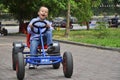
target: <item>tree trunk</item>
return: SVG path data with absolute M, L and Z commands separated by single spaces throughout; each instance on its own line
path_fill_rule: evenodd
M 90 22 L 86 21 L 87 30 L 89 30 L 89 23 Z
M 68 0 L 68 5 L 67 18 L 67 24 L 65 32 L 65 37 L 69 37 L 70 27 L 70 0 Z
M 24 22 L 22 19 L 18 19 L 19 23 L 19 33 L 21 33 L 23 28 L 23 24 Z

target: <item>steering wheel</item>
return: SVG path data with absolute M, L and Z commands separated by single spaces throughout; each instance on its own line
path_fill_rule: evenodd
M 41 33 L 41 34 L 45 33 L 48 29 L 49 28 L 45 26 L 48 24 L 44 21 L 42 21 L 38 20 L 38 21 L 33 22 L 32 26 L 33 25 L 32 31 L 34 32 L 32 33 L 39 34 Z M 40 30 L 39 31 L 39 29 L 40 29 Z M 40 33 L 40 31 L 41 31 L 41 32 Z

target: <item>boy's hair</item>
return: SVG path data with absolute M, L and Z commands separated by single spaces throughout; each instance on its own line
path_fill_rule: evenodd
M 45 6 L 42 6 L 39 8 L 39 12 L 42 7 L 43 7 L 49 10 L 48 11 L 50 10 Z

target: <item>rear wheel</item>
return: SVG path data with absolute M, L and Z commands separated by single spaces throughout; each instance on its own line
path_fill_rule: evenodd
M 24 61 L 24 57 L 22 53 L 23 52 L 19 52 L 17 55 L 16 68 L 16 73 L 18 80 L 23 80 L 24 79 L 25 71 Z
M 59 69 L 60 65 L 60 63 L 55 63 L 57 64 L 53 64 L 53 68 L 55 69 Z
M 16 65 L 17 53 L 22 52 L 23 52 L 24 47 L 22 43 L 23 42 L 13 42 L 12 55 L 12 66 L 13 70 L 16 70 Z
M 70 78 L 72 76 L 73 72 L 73 58 L 71 53 L 69 52 L 65 52 L 63 55 L 63 71 L 64 75 L 66 78 Z

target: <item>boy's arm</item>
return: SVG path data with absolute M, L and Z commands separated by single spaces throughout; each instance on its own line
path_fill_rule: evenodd
M 27 30 L 28 33 L 31 33 L 31 30 L 30 25 L 28 25 Z
M 32 19 L 28 25 L 27 27 L 27 31 L 28 33 L 32 33 L 31 27 L 32 29 L 33 26 L 32 25 L 34 21 L 34 19 Z

